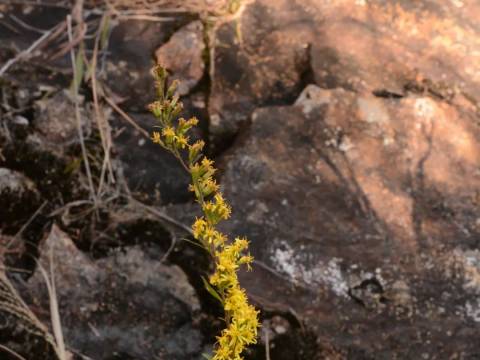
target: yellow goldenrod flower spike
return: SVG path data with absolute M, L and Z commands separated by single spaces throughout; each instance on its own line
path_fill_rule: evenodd
M 202 155 L 201 151 L 206 143 L 200 140 L 190 145 L 187 134 L 190 129 L 198 124 L 198 120 L 194 118 L 187 120 L 177 117 L 183 108 L 176 95 L 174 95 L 177 86 L 175 82 L 167 88 L 166 83 L 167 73 L 162 67 L 158 66 L 152 70 L 159 99 L 150 105 L 149 109 L 158 120 L 161 131 L 153 131 L 152 136 L 152 141 L 161 145 L 174 154 L 191 176 L 192 182 L 189 186 L 189 190 L 194 192 L 203 212 L 203 216 L 196 219 L 192 227 L 193 236 L 210 253 L 215 263 L 215 271 L 210 275 L 209 280 L 213 293 L 223 304 L 225 313 L 226 327 L 217 338 L 212 360 L 242 360 L 242 351 L 249 345 L 256 343 L 260 324 L 258 318 L 259 313 L 253 306 L 249 304 L 246 292 L 239 284 L 237 272 L 242 265 L 247 266 L 248 271 L 253 260 L 248 251 L 248 240 L 244 238 L 236 238 L 233 242 L 228 241 L 227 237 L 215 228 L 218 223 L 229 218 L 231 213 L 231 208 L 219 191 L 219 187 L 213 176 L 216 171 L 213 161 Z M 187 164 L 183 158 L 188 158 Z
M 152 134 L 152 141 L 157 144 L 161 144 L 162 143 L 161 138 L 161 136 L 159 132 L 154 131 Z
M 228 219 L 231 213 L 231 209 L 229 205 L 225 201 L 220 193 L 216 193 L 214 196 L 214 201 L 208 201 L 203 204 L 202 209 L 204 212 L 206 217 L 212 224 L 216 224 L 222 220 Z

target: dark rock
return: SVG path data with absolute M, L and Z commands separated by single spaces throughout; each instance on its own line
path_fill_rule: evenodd
M 155 50 L 167 40 L 181 24 L 187 21 L 181 16 L 177 16 L 174 21 L 157 22 L 137 20 L 129 20 L 123 21 L 113 28 L 109 43 L 109 55 L 104 58 L 107 85 L 119 96 L 126 99 L 122 106 L 132 111 L 144 111 L 147 105 L 154 100 L 155 94 L 152 90 L 154 85 L 150 70 L 155 64 L 154 57 Z
M 115 153 L 122 162 L 124 174 L 129 187 L 135 197 L 140 200 L 156 203 L 175 203 L 188 201 L 192 196 L 188 191 L 188 186 L 190 179 L 186 171 L 182 167 L 176 158 L 159 146 L 155 144 L 138 131 L 123 123 L 118 122 L 114 124 L 114 129 L 119 129 L 118 136 L 114 136 L 113 140 Z M 152 130 L 155 124 L 155 118 L 149 114 L 131 114 L 138 124 L 145 129 Z
M 2 21 L 0 25 L 0 61 L 2 65 L 21 51 L 28 49 L 41 35 L 36 29 L 49 30 L 61 23 L 69 13 L 68 9 L 60 7 L 42 6 L 31 6 L 27 3 L 7 4 L 2 1 Z M 41 47 L 28 54 L 27 58 L 44 64 L 48 56 L 58 52 L 59 48 L 53 46 L 48 47 Z M 5 75 L 14 79 L 18 79 L 18 72 L 28 66 L 25 61 L 17 61 L 8 71 Z M 54 64 L 66 68 L 71 67 L 69 53 Z M 30 73 L 29 78 L 25 81 L 32 82 L 39 75 Z M 13 49 L 5 58 L 1 52 Z M 10 75 L 15 72 L 15 76 Z
M 34 183 L 29 178 L 18 172 L 4 168 L 0 168 L 0 229 L 6 234 L 15 234 L 25 222 L 27 222 L 30 216 L 40 204 L 40 195 Z
M 186 95 L 196 86 L 203 76 L 205 67 L 204 58 L 205 45 L 204 40 L 204 28 L 201 21 L 195 21 L 179 29 L 170 39 L 167 43 L 161 46 L 155 53 L 157 62 L 166 68 L 173 79 L 178 79 L 180 82 L 177 92 L 180 95 Z
M 47 269 L 53 266 L 61 319 L 67 345 L 79 353 L 98 359 L 108 359 L 120 354 L 125 358 L 145 359 L 162 358 L 185 360 L 199 357 L 202 349 L 203 337 L 200 331 L 192 324 L 199 309 L 199 303 L 194 290 L 189 284 L 185 275 L 177 266 L 165 266 L 159 261 L 162 255 L 152 247 L 145 249 L 138 247 L 127 248 L 123 251 L 116 251 L 104 259 L 93 261 L 77 250 L 72 241 L 55 226 L 41 249 L 40 264 Z M 45 280 L 38 270 L 29 281 L 28 286 L 37 309 L 48 310 L 48 297 L 45 291 Z M 48 322 L 48 313 L 42 312 L 39 316 Z
M 0 167 L 4 167 L 26 175 L 35 185 L 42 197 L 50 200 L 69 201 L 73 193 L 81 193 L 83 189 L 78 183 L 77 172 L 82 166 L 82 158 L 75 114 L 75 108 L 67 90 L 58 90 L 42 80 L 34 84 L 28 83 L 24 85 L 18 78 L 15 82 L 7 82 L 0 87 L 4 101 L 3 106 L 5 110 L 0 112 Z M 80 119 L 86 143 L 91 132 L 90 121 L 90 112 L 82 101 L 80 112 Z
M 42 146 L 46 148 L 50 147 L 58 151 L 61 151 L 70 145 L 79 143 L 79 137 L 75 106 L 74 102 L 67 90 L 57 92 L 54 96 L 44 99 L 35 102 L 35 115 L 33 124 L 36 130 Z M 81 104 L 79 104 L 79 112 L 82 131 L 85 138 L 91 133 L 90 122 L 92 114 Z
M 86 193 L 85 188 L 79 185 L 78 178 L 73 175 L 78 175 L 77 171 L 83 166 L 80 150 L 73 156 L 66 154 L 66 149 L 54 146 L 45 142 L 42 135 L 35 133 L 31 133 L 24 139 L 15 139 L 7 144 L 2 150 L 4 157 L 0 160 L 0 164 L 11 169 L 18 171 L 22 171 L 27 176 L 34 181 L 38 189 L 42 196 L 56 202 L 63 203 L 68 202 L 76 194 L 82 196 Z
M 214 54 L 212 74 L 212 87 L 209 102 L 210 128 L 213 145 L 222 147 L 238 130 L 242 123 L 247 121 L 251 113 L 257 106 L 293 102 L 304 86 L 304 77 L 309 71 L 308 45 L 312 38 L 312 24 L 302 8 L 295 2 L 281 0 L 275 2 L 259 0 L 248 5 L 230 21 L 221 24 L 215 32 Z
M 479 329 L 477 296 L 480 291 L 476 278 L 480 268 L 477 248 L 479 235 L 478 194 L 480 179 L 476 160 L 480 152 L 480 130 L 475 126 L 475 113 L 433 97 L 413 95 L 399 99 L 380 98 L 369 94 L 359 95 L 342 89 L 326 90 L 309 85 L 294 106 L 270 107 L 254 111 L 250 130 L 238 142 L 232 154 L 223 159 L 225 170 L 222 181 L 226 197 L 231 201 L 234 210 L 232 222 L 224 229 L 233 235 L 248 235 L 254 256 L 263 266 L 257 265 L 252 273 L 244 274 L 243 280 L 253 298 L 267 308 L 290 309 L 318 335 L 321 347 L 333 346 L 353 358 L 357 356 L 410 358 L 414 352 L 434 356 L 451 357 L 454 353 L 475 354 L 480 349 L 468 336 Z

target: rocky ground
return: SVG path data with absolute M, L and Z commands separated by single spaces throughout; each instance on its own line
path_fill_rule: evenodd
M 480 303 L 480 26 L 478 1 L 252 0 L 248 1 L 186 1 L 179 9 L 174 2 L 138 9 L 116 0 L 110 12 L 101 1 L 76 1 L 77 6 L 58 1 L 0 3 L 0 240 L 4 265 L 0 277 L 0 343 L 28 359 L 55 359 L 50 297 L 42 270 L 54 274 L 59 310 L 65 341 L 72 359 L 201 359 L 211 348 L 221 324 L 221 310 L 204 289 L 199 274 L 208 274 L 210 265 L 202 252 L 190 242 L 189 227 L 198 211 L 187 189 L 189 180 L 175 160 L 148 141 L 146 134 L 155 125 L 145 106 L 155 97 L 149 69 L 160 60 L 179 81 L 186 116 L 195 115 L 201 120 L 196 136 L 205 140 L 220 169 L 219 181 L 235 212 L 224 230 L 231 235 L 247 235 L 256 260 L 253 272 L 242 274 L 242 283 L 261 312 L 263 325 L 259 344 L 246 355 L 246 359 L 479 359 Z M 79 54 L 72 67 L 71 50 Z M 17 359 L 5 351 L 0 358 Z M 65 17 L 72 15 L 71 27 Z

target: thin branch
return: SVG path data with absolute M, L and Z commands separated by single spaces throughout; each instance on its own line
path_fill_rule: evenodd
M 83 24 L 80 24 L 80 29 L 75 36 L 75 37 L 69 35 L 69 40 L 68 44 L 55 53 L 53 55 L 49 56 L 49 60 L 52 61 L 56 59 L 61 57 L 66 54 L 70 51 L 71 52 L 74 47 L 81 43 L 84 39 L 88 29 L 87 25 L 85 23 L 81 23 Z
M 269 330 L 267 327 L 265 330 L 265 346 L 266 360 L 270 360 L 270 351 L 269 334 Z
M 14 301 L 15 310 L 13 313 L 18 315 L 22 315 L 22 318 L 37 329 L 43 334 L 43 338 L 56 349 L 56 345 L 45 326 L 36 316 L 26 304 L 17 291 L 9 279 L 4 272 L 0 272 L 0 282 L 3 286 L 7 288 L 6 292 Z
M 142 208 L 161 219 L 183 230 L 189 234 L 193 236 L 193 233 L 190 227 L 176 220 L 171 217 L 160 211 L 154 207 L 146 205 L 132 198 L 128 199 L 135 205 L 136 205 Z
M 49 214 L 49 217 L 57 216 L 66 210 L 69 210 L 71 207 L 83 205 L 93 205 L 91 200 L 77 200 L 68 203 L 61 207 L 57 209 L 56 209 Z
M 19 53 L 13 58 L 7 61 L 0 69 L 0 77 L 2 77 L 6 72 L 9 68 L 17 62 L 24 59 L 28 58 L 31 54 L 46 38 L 50 36 L 50 35 L 56 27 L 54 27 L 54 28 L 46 32 L 41 36 L 29 47 L 25 50 Z
M 37 261 L 37 266 L 40 272 L 44 279 L 46 285 L 49 298 L 50 312 L 52 326 L 53 330 L 53 334 L 55 339 L 55 351 L 57 355 L 60 360 L 66 360 L 66 352 L 62 329 L 59 311 L 58 302 L 53 274 L 53 260 L 52 249 L 50 249 L 49 259 L 50 265 L 50 279 L 47 272 L 44 268 L 41 263 Z
M 47 30 L 41 29 L 30 25 L 26 23 L 14 15 L 13 14 L 9 14 L 9 17 L 15 22 L 24 28 L 31 31 L 41 34 L 44 34 L 49 31 Z
M 291 280 L 284 276 L 279 272 L 266 264 L 264 262 L 257 260 L 254 259 L 252 263 L 261 267 L 266 270 L 280 279 L 290 283 L 292 281 Z M 309 287 L 299 282 L 294 282 L 296 283 L 291 283 L 295 286 L 304 289 L 309 289 Z
M 65 9 L 69 9 L 69 7 L 70 6 L 53 3 L 45 3 L 38 1 L 18 0 L 7 0 L 6 6 L 7 5 L 25 5 L 41 7 L 47 7 Z
M 33 221 L 40 213 L 43 209 L 48 203 L 48 202 L 46 199 L 42 204 L 32 215 L 28 220 L 19 230 L 9 242 L 6 247 L 8 249 L 12 242 L 19 237 L 20 237 L 25 230 Z
M 52 325 L 53 331 L 59 351 L 59 355 L 61 356 L 61 360 L 66 360 L 66 350 L 62 327 L 57 294 L 54 273 L 53 251 L 50 247 L 50 276 L 51 282 L 52 296 L 50 300 Z
M 181 155 L 177 149 L 174 149 L 174 151 L 170 151 L 179 161 L 184 169 L 190 174 L 191 173 L 189 168 L 186 164 Z M 168 148 L 167 150 L 169 150 Z
M 161 22 L 165 22 L 174 21 L 177 19 L 173 17 L 163 17 L 159 16 L 143 15 L 139 14 L 137 15 L 122 15 L 118 16 L 119 21 L 120 20 L 133 20 L 142 21 Z
M 174 231 L 172 231 L 170 232 L 171 236 L 171 243 L 168 249 L 161 259 L 160 262 L 160 263 L 164 263 L 168 258 L 171 253 L 174 249 L 177 243 L 177 237 Z
M 0 344 L 0 349 L 1 349 L 7 352 L 17 358 L 21 360 L 26 360 L 25 358 L 16 352 L 3 345 Z
M 141 127 L 126 113 L 117 105 L 115 103 L 112 99 L 105 95 L 104 98 L 107 103 L 120 115 L 131 125 L 137 130 L 145 137 L 149 139 L 150 137 L 149 133 L 144 129 Z

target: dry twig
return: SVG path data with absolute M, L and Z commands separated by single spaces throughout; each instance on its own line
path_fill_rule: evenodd
M 62 360 L 67 360 L 67 354 L 64 339 L 59 310 L 58 300 L 56 290 L 54 276 L 54 270 L 52 249 L 50 249 L 49 259 L 50 265 L 50 277 L 47 272 L 40 263 L 37 263 L 38 268 L 44 278 L 48 293 L 50 306 L 50 313 L 53 332 L 55 340 L 55 350 L 59 359 Z
M 107 103 L 124 119 L 143 135 L 144 137 L 149 138 L 150 138 L 148 131 L 147 131 L 141 127 L 126 113 L 115 103 L 112 99 L 105 95 L 104 98 Z
M 47 30 L 41 29 L 30 25 L 26 23 L 14 15 L 12 14 L 8 14 L 9 18 L 13 20 L 16 23 L 26 29 L 40 34 L 44 34 L 49 31 Z
M 0 344 L 0 349 L 1 349 L 12 355 L 16 358 L 22 360 L 26 360 L 25 358 L 16 352 L 3 345 Z
M 129 200 L 132 204 L 137 206 L 145 210 L 155 216 L 175 226 L 193 236 L 193 233 L 190 227 L 174 219 L 163 212 L 152 206 L 149 206 L 142 203 L 132 198 L 129 198 Z
M 13 58 L 7 61 L 0 69 L 0 77 L 4 75 L 9 68 L 17 62 L 23 60 L 27 59 L 31 56 L 32 52 L 40 46 L 52 33 L 56 28 L 58 25 L 57 26 L 53 28 L 46 32 L 41 36 L 29 47 L 25 50 L 19 53 Z
M 65 46 L 55 53 L 49 57 L 49 60 L 52 61 L 61 57 L 71 51 L 72 49 L 83 41 L 86 33 L 87 31 L 87 24 L 83 23 L 78 26 L 80 26 L 78 31 L 76 32 L 75 37 L 69 37 L 69 41 Z
M 265 346 L 266 360 L 270 360 L 270 351 L 269 334 L 269 330 L 267 327 L 265 330 Z
M 43 209 L 48 203 L 48 201 L 44 201 L 40 207 L 35 211 L 25 224 L 22 225 L 22 226 L 9 242 L 6 247 L 6 249 L 10 249 L 9 248 L 13 242 L 14 241 L 20 237 L 25 230 L 33 221 L 40 213 Z

